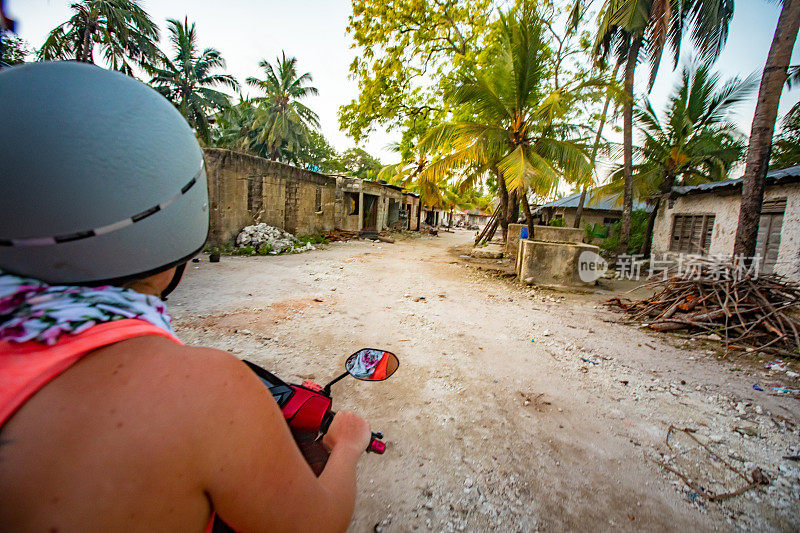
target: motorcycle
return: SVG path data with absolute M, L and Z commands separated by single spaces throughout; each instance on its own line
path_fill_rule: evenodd
M 320 474 L 324 468 L 329 454 L 321 442 L 335 415 L 332 408 L 331 386 L 347 376 L 351 376 L 362 381 L 383 381 L 392 375 L 399 366 L 399 361 L 395 354 L 384 350 L 364 348 L 351 355 L 345 363 L 345 372 L 334 379 L 323 387 L 314 382 L 306 380 L 299 385 L 286 383 L 273 374 L 249 361 L 244 361 L 268 388 L 279 406 L 302 453 L 316 475 Z M 371 440 L 366 451 L 382 455 L 386 449 L 382 433 L 373 431 Z
M 322 443 L 322 438 L 327 431 L 335 415 L 332 408 L 331 386 L 347 376 L 351 376 L 362 381 L 383 381 L 395 373 L 399 366 L 399 361 L 395 354 L 384 350 L 363 348 L 346 359 L 345 372 L 323 386 L 308 380 L 303 381 L 300 385 L 287 383 L 263 368 L 249 361 L 244 361 L 267 387 L 280 408 L 296 442 L 302 454 L 317 476 L 322 472 L 330 454 Z M 387 448 L 381 432 L 373 432 L 366 451 L 382 455 Z M 212 532 L 217 533 L 228 533 L 234 531 L 215 516 Z

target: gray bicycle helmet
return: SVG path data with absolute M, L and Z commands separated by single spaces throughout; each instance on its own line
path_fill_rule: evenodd
M 203 248 L 209 229 L 208 196 L 203 154 L 190 127 L 172 104 L 152 88 L 126 75 L 78 62 L 39 62 L 0 70 L 0 270 L 57 284 L 87 284 L 114 283 L 146 276 L 184 263 Z

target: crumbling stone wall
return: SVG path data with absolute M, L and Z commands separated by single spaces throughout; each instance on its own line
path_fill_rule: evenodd
M 218 245 L 231 243 L 242 228 L 248 225 L 263 222 L 298 235 L 316 234 L 334 229 L 336 184 L 335 179 L 321 174 L 258 157 L 222 149 L 204 149 L 210 203 L 211 225 L 209 245 Z

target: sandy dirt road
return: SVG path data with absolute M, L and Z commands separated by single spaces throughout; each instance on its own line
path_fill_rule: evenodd
M 798 386 L 782 372 L 767 371 L 758 361 L 721 359 L 714 345 L 656 334 L 612 321 L 621 318 L 600 305 L 609 293 L 582 295 L 525 289 L 464 264 L 454 247 L 469 243 L 469 232 L 403 239 L 394 244 L 359 241 L 332 245 L 311 253 L 273 257 L 224 257 L 222 263 L 195 263 L 169 303 L 179 336 L 190 344 L 218 347 L 258 363 L 290 381 L 308 379 L 324 383 L 342 371 L 346 356 L 362 347 L 383 347 L 397 354 L 402 362 L 396 375 L 382 384 L 342 380 L 334 389 L 334 408 L 359 412 L 387 436 L 388 448 L 385 456 L 365 455 L 359 466 L 359 494 L 351 531 L 454 531 L 675 530 L 692 531 L 749 529 L 785 531 L 800 529 L 800 475 L 797 462 L 782 458 L 800 453 L 800 401 L 753 390 L 752 384 Z M 745 473 L 758 465 L 772 482 L 723 503 L 708 503 L 656 463 L 674 460 L 707 488 L 721 492 L 743 486 L 714 460 L 695 454 L 680 458 L 663 443 L 669 425 L 691 428 L 729 463 Z

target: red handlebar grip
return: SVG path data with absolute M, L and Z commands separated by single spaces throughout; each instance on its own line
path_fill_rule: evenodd
M 383 454 L 386 448 L 386 444 L 380 440 L 374 439 L 370 442 L 368 449 L 367 447 L 367 452 L 370 452 L 378 454 Z

